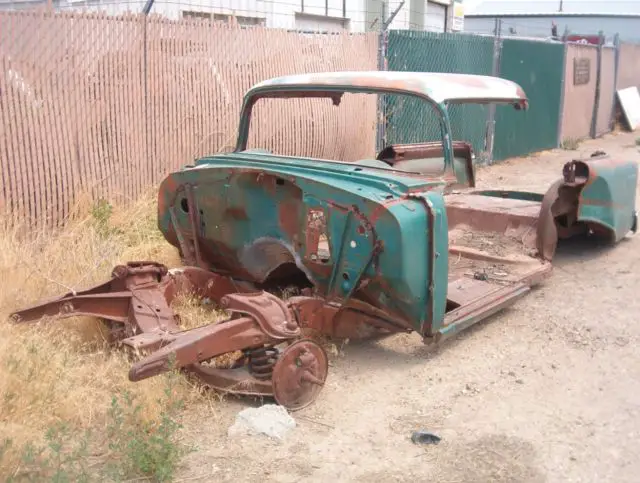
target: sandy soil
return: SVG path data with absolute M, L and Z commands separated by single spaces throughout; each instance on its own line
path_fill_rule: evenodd
M 399 335 L 383 341 L 346 345 L 339 354 L 331 357 L 330 378 L 315 405 L 294 414 L 298 425 L 281 445 L 258 436 L 233 441 L 225 435 L 237 412 L 252 403 L 245 400 L 226 400 L 207 409 L 192 411 L 186 424 L 184 438 L 196 443 L 199 450 L 186 458 L 180 477 L 192 481 L 425 481 L 454 482 L 471 481 L 563 481 L 638 481 L 640 470 L 640 363 L 638 314 L 640 310 L 640 237 L 627 239 L 611 250 L 573 245 L 571 250 L 560 248 L 552 278 L 512 308 L 476 326 L 435 350 L 425 347 L 417 335 Z M 633 135 L 625 133 L 583 143 L 576 153 L 562 150 L 507 161 L 478 171 L 479 187 L 500 186 L 543 191 L 560 176 L 562 164 L 570 159 L 599 149 L 637 162 L 640 158 Z M 416 446 L 409 440 L 412 430 L 427 429 L 443 437 L 440 445 Z

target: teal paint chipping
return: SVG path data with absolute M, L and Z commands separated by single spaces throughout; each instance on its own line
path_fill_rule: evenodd
M 267 155 L 235 153 L 200 159 L 195 167 L 177 172 L 165 180 L 160 189 L 161 207 L 174 204 L 180 208 L 182 194 L 174 192 L 172 187 L 188 184 L 196 185 L 194 196 L 201 220 L 202 250 L 221 261 L 211 268 L 215 271 L 236 270 L 245 279 L 261 283 L 268 273 L 270 259 L 260 247 L 273 251 L 280 250 L 282 255 L 304 271 L 322 295 L 328 299 L 342 300 L 351 296 L 356 283 L 364 275 L 372 280 L 365 290 L 380 308 L 406 321 L 419 331 L 430 313 L 437 317 L 444 309 L 446 294 L 440 288 L 433 300 L 429 295 L 427 281 L 433 268 L 430 254 L 426 249 L 431 231 L 427 207 L 423 200 L 414 198 L 412 193 L 422 193 L 442 184 L 437 181 L 429 182 L 417 176 L 369 168 L 358 168 L 345 163 L 332 163 L 309 159 L 294 159 Z M 306 238 L 308 213 L 319 208 L 325 211 L 331 251 L 331 265 L 311 260 Z M 176 238 L 169 215 L 160 211 L 159 228 L 171 242 Z M 434 192 L 425 197 L 435 208 L 440 227 L 443 203 L 441 194 Z M 189 214 L 178 207 L 176 216 L 179 230 L 189 231 Z M 446 231 L 435 233 L 439 249 L 446 258 L 446 243 L 442 246 Z M 446 277 L 446 270 L 438 262 L 436 277 Z M 385 247 L 378 255 L 373 252 L 377 242 Z M 377 264 L 370 263 L 375 255 Z
M 474 103 L 509 103 L 521 109 L 527 106 L 525 91 L 514 82 L 481 76 L 388 72 L 338 72 L 269 79 L 250 90 L 245 97 L 235 153 L 204 157 L 163 179 L 158 198 L 158 226 L 168 242 L 179 249 L 186 266 L 175 271 L 158 262 L 131 262 L 114 268 L 110 281 L 10 314 L 13 321 L 37 320 L 45 316 L 90 315 L 108 319 L 115 324 L 111 334 L 130 347 L 152 353 L 133 364 L 128 377 L 134 382 L 166 371 L 174 363 L 200 377 L 207 385 L 223 391 L 271 397 L 291 411 L 312 403 L 326 379 L 329 362 L 320 344 L 304 339 L 308 328 L 330 337 L 360 339 L 378 335 L 417 331 L 428 342 L 439 342 L 511 305 L 549 275 L 558 238 L 587 233 L 611 235 L 615 242 L 637 228 L 636 198 L 637 164 L 601 156 L 565 163 L 562 178 L 543 194 L 495 190 L 476 191 L 470 144 L 452 142 L 447 101 Z M 350 163 L 286 156 L 245 149 L 253 105 L 263 97 L 330 97 L 338 105 L 343 92 L 401 93 L 426 102 L 438 113 L 441 136 L 439 142 L 390 147 L 374 159 Z M 184 290 L 233 313 L 229 319 L 182 332 L 170 303 Z M 202 363 L 239 351 L 244 355 L 231 368 L 205 367 Z M 444 173 L 402 171 L 433 167 L 433 162 L 444 165 Z

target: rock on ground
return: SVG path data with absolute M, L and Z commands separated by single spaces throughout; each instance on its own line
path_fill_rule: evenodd
M 285 434 L 296 426 L 295 420 L 290 416 L 285 408 L 281 406 L 272 404 L 268 404 L 257 408 L 248 408 L 241 411 L 237 414 L 234 424 L 228 429 L 228 437 L 262 434 L 274 439 L 281 441 L 284 439 Z

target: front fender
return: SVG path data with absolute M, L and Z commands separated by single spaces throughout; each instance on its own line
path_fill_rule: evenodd
M 581 222 L 597 225 L 604 228 L 611 233 L 613 241 L 617 242 L 626 236 L 635 226 L 636 194 L 638 175 L 638 166 L 636 162 L 619 161 L 608 158 L 600 158 L 592 160 L 575 162 L 575 171 L 577 176 L 581 175 L 587 179 L 579 195 L 577 219 Z

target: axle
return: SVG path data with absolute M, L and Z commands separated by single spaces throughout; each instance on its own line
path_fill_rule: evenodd
M 348 309 L 329 304 L 324 299 L 307 296 L 293 297 L 285 301 L 248 283 L 239 281 L 194 266 L 170 271 L 163 265 L 153 262 L 132 262 L 114 268 L 109 281 L 79 292 L 71 292 L 59 297 L 16 312 L 11 317 L 17 323 L 35 321 L 47 317 L 93 316 L 109 322 L 114 340 L 141 356 L 130 368 L 129 380 L 138 381 L 160 374 L 173 368 L 192 373 L 209 386 L 220 391 L 259 396 L 274 397 L 278 403 L 290 409 L 301 409 L 315 400 L 327 377 L 328 363 L 325 350 L 313 340 L 303 339 L 302 328 L 309 328 L 334 337 L 364 337 L 376 332 L 392 333 L 404 329 L 388 322 L 372 308 L 355 300 Z M 182 331 L 171 305 L 178 294 L 191 294 L 208 299 L 231 314 L 230 319 Z M 229 368 L 215 367 L 215 358 L 239 350 L 243 356 Z

